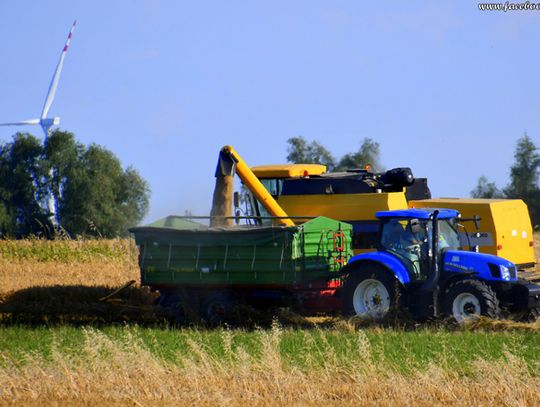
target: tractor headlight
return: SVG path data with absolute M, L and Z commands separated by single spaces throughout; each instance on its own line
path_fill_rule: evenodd
M 511 279 L 511 275 L 510 271 L 507 266 L 501 265 L 500 266 L 501 278 L 508 281 Z

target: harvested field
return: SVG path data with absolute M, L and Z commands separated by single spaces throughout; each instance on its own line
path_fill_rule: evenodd
M 274 315 L 257 315 L 259 320 L 236 328 L 208 330 L 203 325 L 179 328 L 168 326 L 165 315 L 152 306 L 153 294 L 135 284 L 111 297 L 106 297 L 130 280 L 138 280 L 135 249 L 129 240 L 0 242 L 0 403 L 23 405 L 103 404 L 138 405 L 194 404 L 201 405 L 318 405 L 324 403 L 352 405 L 509 405 L 532 406 L 540 404 L 540 323 L 520 323 L 482 319 L 465 327 L 447 326 L 441 323 L 418 325 L 412 321 L 387 321 L 382 325 L 367 324 L 360 320 L 335 317 L 304 318 L 284 311 Z M 540 253 L 540 236 L 535 236 L 537 257 Z
M 4 293 L 31 287 L 39 287 L 60 285 L 69 286 L 83 285 L 88 286 L 119 286 L 130 280 L 139 280 L 137 264 L 137 250 L 132 241 L 128 239 L 115 239 L 113 240 L 60 240 L 56 241 L 36 240 L 24 240 L 18 241 L 0 240 L 0 292 Z

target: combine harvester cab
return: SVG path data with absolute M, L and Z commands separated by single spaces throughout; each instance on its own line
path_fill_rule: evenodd
M 378 212 L 377 216 L 381 223 L 379 248 L 377 252 L 361 254 L 353 257 L 344 269 L 345 277 L 342 296 L 344 311 L 349 314 L 356 314 L 376 319 L 385 317 L 392 308 L 406 308 L 415 316 L 422 318 L 436 316 L 449 316 L 461 323 L 473 316 L 482 315 L 494 318 L 503 316 L 536 317 L 540 308 L 540 286 L 518 279 L 516 266 L 506 259 L 493 255 L 462 250 L 457 225 L 459 213 L 452 209 L 431 209 L 425 208 Z

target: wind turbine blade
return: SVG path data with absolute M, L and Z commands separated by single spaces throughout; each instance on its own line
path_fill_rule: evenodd
M 75 21 L 70 31 L 65 45 L 63 49 L 57 66 L 54 75 L 50 84 L 48 92 L 46 98 L 41 116 L 42 119 L 47 117 L 48 112 L 53 102 L 58 84 L 63 64 L 64 59 L 69 47 L 72 38 L 76 23 Z
M 40 124 L 40 119 L 28 119 L 30 120 L 19 121 L 21 122 L 7 123 L 1 123 L 0 126 L 9 126 L 28 125 L 35 125 Z

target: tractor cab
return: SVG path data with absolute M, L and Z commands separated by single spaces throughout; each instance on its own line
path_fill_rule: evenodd
M 386 211 L 378 212 L 377 216 L 381 222 L 379 250 L 387 252 L 397 257 L 406 267 L 411 281 L 425 281 L 429 275 L 432 267 L 433 255 L 433 212 L 428 209 L 406 209 L 408 210 Z M 461 249 L 457 224 L 458 212 L 450 209 L 440 209 L 437 221 L 438 237 L 436 258 L 442 258 L 443 251 Z

